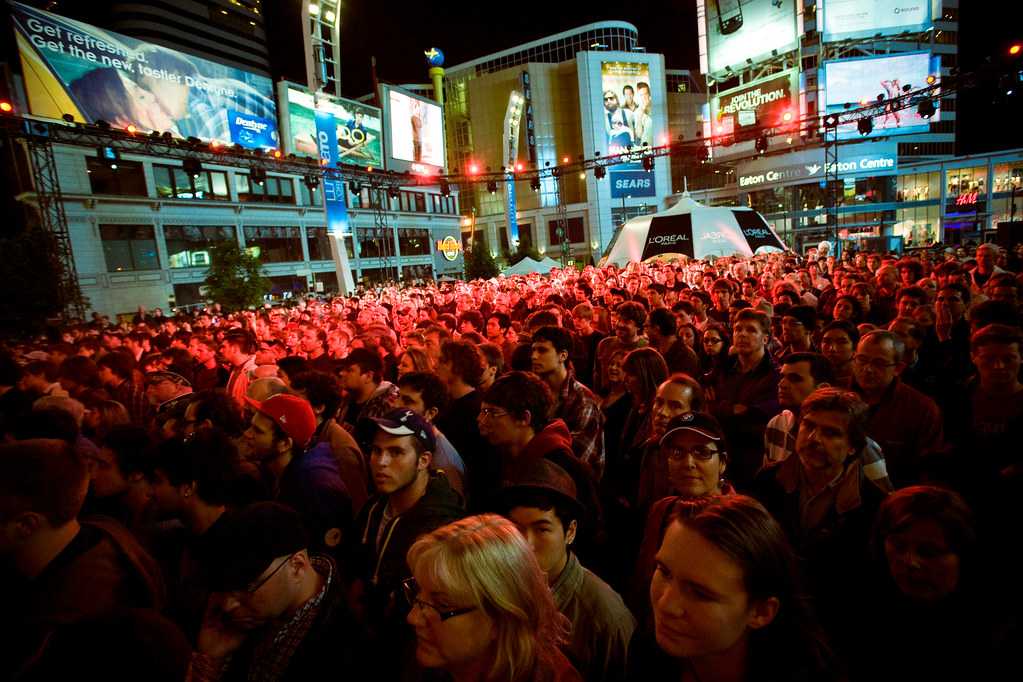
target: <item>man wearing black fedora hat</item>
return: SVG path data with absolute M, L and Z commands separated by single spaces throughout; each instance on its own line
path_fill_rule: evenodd
M 584 509 L 577 497 L 575 482 L 564 469 L 548 459 L 536 459 L 516 468 L 512 477 L 504 481 L 498 495 L 502 513 L 519 528 L 546 574 L 558 608 L 571 622 L 571 639 L 563 650 L 574 666 L 588 682 L 603 682 L 623 679 L 628 646 L 637 623 L 620 596 L 602 580 L 583 566 L 571 550 Z
M 251 679 L 282 680 L 310 679 L 329 669 L 343 670 L 354 679 L 362 679 L 359 653 L 361 637 L 351 616 L 337 566 L 329 556 L 308 552 L 309 540 L 300 515 L 289 507 L 275 502 L 263 502 L 226 513 L 211 530 L 203 560 L 211 594 L 190 669 L 189 680 Z

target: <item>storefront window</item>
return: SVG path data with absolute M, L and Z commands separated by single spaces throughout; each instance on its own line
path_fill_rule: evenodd
M 167 226 L 163 227 L 168 256 L 169 268 L 206 267 L 211 264 L 211 247 L 218 242 L 236 242 L 235 230 L 234 226 Z
M 223 171 L 202 170 L 197 177 L 190 176 L 182 167 L 154 164 L 153 169 L 157 196 L 163 198 L 222 200 L 229 200 L 227 173 Z
M 937 170 L 929 173 L 921 173 L 899 176 L 897 180 L 897 189 L 896 200 L 903 202 L 923 201 L 933 199 L 940 199 L 940 174 Z
M 993 187 L 993 191 L 997 193 L 1010 193 L 1014 186 L 1019 194 L 1023 188 L 1023 160 L 1016 161 L 1011 164 L 999 164 L 994 167 Z
M 326 227 L 307 227 L 307 242 L 310 261 L 325 260 L 331 260 L 333 257 L 331 250 L 330 241 L 331 238 Z
M 269 176 L 261 183 L 251 182 L 248 174 L 236 174 L 236 185 L 239 202 L 257 202 L 295 204 L 296 200 L 294 189 L 294 181 L 290 178 Z
M 430 255 L 430 230 L 415 228 L 410 229 L 400 228 L 398 231 L 400 252 L 403 256 L 424 255 Z
M 86 158 L 87 171 L 89 178 L 92 193 L 99 195 L 148 196 L 142 164 L 136 161 L 118 160 L 116 164 L 111 164 L 98 158 Z
M 947 193 L 949 200 L 964 194 L 975 192 L 979 194 L 986 194 L 987 167 L 982 166 L 977 167 L 953 169 L 946 171 Z
M 247 250 L 260 258 L 263 263 L 291 262 L 304 261 L 302 249 L 300 231 L 299 227 L 244 227 L 244 233 Z
M 909 247 L 918 247 L 928 245 L 938 241 L 940 217 L 940 205 L 931 205 L 896 210 L 896 222 L 893 226 L 892 235 L 903 237 L 905 245 Z
M 108 272 L 159 270 L 160 266 L 153 226 L 139 225 L 100 225 L 99 228 Z

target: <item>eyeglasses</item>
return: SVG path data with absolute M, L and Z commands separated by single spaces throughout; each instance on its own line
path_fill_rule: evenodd
M 477 609 L 474 607 L 467 607 L 448 609 L 444 609 L 418 598 L 420 587 L 414 578 L 409 578 L 401 582 L 401 585 L 403 594 L 409 605 L 419 608 L 421 613 L 425 613 L 424 608 L 428 607 L 437 613 L 439 620 L 443 622 L 452 618 L 469 613 Z
M 723 339 L 710 337 L 704 337 L 704 343 L 708 345 L 715 345 L 723 343 Z
M 687 457 L 691 457 L 695 460 L 700 461 L 710 461 L 715 455 L 719 454 L 719 450 L 704 446 L 699 447 L 679 448 L 665 448 L 666 457 L 671 461 L 684 461 Z
M 493 418 L 497 418 L 505 416 L 509 414 L 509 412 L 502 410 L 491 408 L 484 407 L 479 410 L 479 415 L 487 419 Z
M 861 355 L 856 355 L 853 359 L 854 363 L 860 366 L 864 366 L 868 365 L 877 370 L 881 371 L 899 364 L 896 362 L 888 362 L 878 358 L 871 358 Z
M 257 583 L 249 586 L 242 590 L 242 593 L 251 595 L 258 591 L 259 589 L 275 576 L 282 568 L 290 562 L 297 552 L 290 555 L 268 575 Z

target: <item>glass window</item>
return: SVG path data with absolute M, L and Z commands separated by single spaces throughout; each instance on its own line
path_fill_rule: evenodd
M 570 243 L 581 243 L 585 241 L 584 228 L 584 222 L 582 217 L 566 218 L 565 233 Z M 562 239 L 558 236 L 557 231 L 559 224 L 557 220 L 553 220 L 549 222 L 549 239 L 548 243 L 552 245 L 559 245 Z
M 400 252 L 403 256 L 424 255 L 430 255 L 430 231 L 427 229 L 411 228 L 413 229 L 400 228 L 398 231 Z
M 310 261 L 325 260 L 331 260 L 333 257 L 331 250 L 330 241 L 331 238 L 326 227 L 307 227 L 307 243 Z
M 141 162 L 120 160 L 112 164 L 98 158 L 87 157 L 86 162 L 92 193 L 100 195 L 147 196 L 147 192 L 143 167 Z
M 267 177 L 262 184 L 251 183 L 248 175 L 236 174 L 236 186 L 240 201 L 247 202 L 283 203 L 292 204 L 296 203 L 292 178 L 285 178 L 274 176 Z
M 993 187 L 993 191 L 997 193 L 1011 192 L 1014 186 L 1018 193 L 1020 188 L 1023 185 L 1023 160 L 1015 161 L 1010 164 L 999 164 L 994 167 Z
M 160 269 L 154 230 L 153 226 L 137 225 L 100 225 L 100 235 L 103 246 L 107 270 L 109 272 L 156 270 Z
M 300 188 L 303 205 L 310 206 L 323 206 L 322 191 L 322 187 L 318 184 L 314 190 L 310 189 L 307 183 L 303 181 L 300 184 Z
M 300 262 L 304 260 L 299 227 L 248 227 L 244 228 L 246 248 L 264 263 L 291 262 Z
M 181 167 L 153 164 L 154 176 L 158 197 L 165 198 L 223 200 L 230 200 L 227 188 L 227 174 L 223 171 L 202 170 L 196 178 L 191 176 Z
M 425 195 L 419 191 L 414 193 L 414 212 L 425 213 L 426 211 L 426 204 Z
M 235 226 L 185 226 L 169 225 L 164 227 L 164 234 L 168 257 L 169 268 L 208 267 L 212 261 L 211 247 L 215 244 L 221 242 L 236 242 Z

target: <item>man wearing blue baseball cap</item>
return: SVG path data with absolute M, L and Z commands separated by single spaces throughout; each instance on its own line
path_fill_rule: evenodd
M 409 634 L 404 621 L 407 610 L 397 605 L 394 596 L 398 594 L 401 582 L 411 574 L 406 561 L 407 551 L 419 537 L 464 516 L 463 500 L 451 487 L 444 474 L 432 468 L 435 441 L 432 428 L 425 419 L 410 409 L 401 408 L 371 419 L 375 427 L 369 459 L 372 478 L 377 494 L 366 503 L 356 522 L 352 540 L 350 565 L 357 587 L 361 584 L 366 626 L 377 641 L 392 644 Z M 391 671 L 380 670 L 378 679 L 392 679 Z M 396 657 L 392 654 L 374 660 L 390 660 Z

